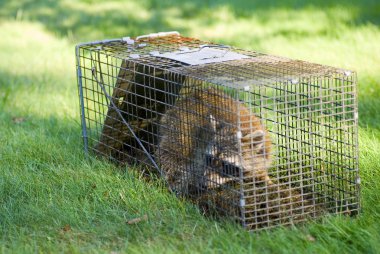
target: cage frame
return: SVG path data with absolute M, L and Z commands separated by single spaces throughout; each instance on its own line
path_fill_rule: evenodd
M 118 39 L 103 40 L 86 43 L 78 44 L 75 49 L 76 55 L 76 66 L 79 101 L 80 112 L 83 142 L 85 155 L 88 157 L 90 153 L 89 138 L 86 116 L 85 95 L 84 96 L 85 87 L 82 82 L 84 77 L 82 72 L 81 57 L 80 51 L 83 47 L 100 46 L 115 42 L 120 43 L 124 43 L 127 45 L 132 45 L 140 40 L 153 40 L 151 39 L 172 36 L 181 36 L 176 32 L 171 32 L 167 33 L 160 33 L 141 36 L 134 38 L 126 37 Z M 344 75 L 352 77 L 352 85 L 354 90 L 352 93 L 353 118 L 351 120 L 353 124 L 352 143 L 354 151 L 353 153 L 356 176 L 354 186 L 355 184 L 355 198 L 357 207 L 354 208 L 354 215 L 360 212 L 361 208 L 360 203 L 360 187 L 359 164 L 358 129 L 357 131 L 358 121 L 358 112 L 357 87 L 356 89 L 357 80 L 356 73 L 351 71 L 331 67 L 327 67 L 336 70 L 340 70 Z M 162 172 L 156 162 L 145 149 L 132 129 L 122 115 L 117 111 L 122 121 L 128 128 L 148 157 L 153 162 L 153 166 L 163 175 Z M 245 204 L 240 206 L 241 218 L 242 216 L 241 222 L 242 226 L 251 230 L 262 229 L 257 227 L 250 227 L 246 223 L 244 208 Z M 117 107 L 112 100 L 112 96 L 107 93 L 105 88 L 101 86 L 101 89 L 105 95 L 108 106 L 110 102 L 115 109 Z M 208 82 L 207 77 L 203 79 L 201 77 L 187 73 L 186 75 L 191 78 L 200 82 Z M 128 59 L 130 62 L 139 64 L 139 59 Z M 301 81 L 293 79 L 289 83 L 296 85 Z M 240 186 L 240 192 L 244 194 L 243 185 L 242 183 Z M 265 54 L 254 52 L 261 56 L 270 56 Z M 288 60 L 292 60 L 282 57 L 278 57 L 279 59 Z M 194 68 L 202 68 L 202 65 L 198 65 Z M 273 226 L 267 225 L 263 228 L 270 228 Z M 321 216 L 317 215 L 311 218 L 317 218 Z M 247 87 L 241 87 L 239 88 L 245 90 Z M 223 86 L 223 84 L 214 83 L 217 85 Z M 241 174 L 239 178 L 243 179 L 244 178 Z M 334 213 L 340 213 L 337 209 Z M 236 99 L 240 100 L 237 95 Z M 98 84 L 102 82 L 96 81 Z M 275 224 L 276 227 L 279 224 Z

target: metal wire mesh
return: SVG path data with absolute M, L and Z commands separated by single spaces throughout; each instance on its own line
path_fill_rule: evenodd
M 272 227 L 278 225 L 291 224 L 320 216 L 328 212 L 355 215 L 359 210 L 359 191 L 360 179 L 358 173 L 357 107 L 356 74 L 350 71 L 233 48 L 225 50 L 244 55 L 244 59 L 193 65 L 161 56 L 159 54 L 197 50 L 207 47 L 222 47 L 211 43 L 172 34 L 166 36 L 149 36 L 136 39 L 109 40 L 78 45 L 76 52 L 80 103 L 85 151 L 105 157 L 121 164 L 139 165 L 148 171 L 159 173 L 167 183 L 169 188 L 178 195 L 186 197 L 199 205 L 201 209 L 210 214 L 234 218 L 249 230 Z

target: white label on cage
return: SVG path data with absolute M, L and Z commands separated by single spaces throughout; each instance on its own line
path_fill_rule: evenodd
M 229 48 L 223 49 L 219 49 L 207 47 L 203 47 L 203 48 L 192 50 L 187 51 L 183 51 L 169 52 L 157 55 L 156 56 L 170 59 L 185 63 L 191 65 L 198 65 L 210 63 L 222 62 L 234 60 L 238 60 L 248 58 L 250 57 L 245 55 L 232 52 Z

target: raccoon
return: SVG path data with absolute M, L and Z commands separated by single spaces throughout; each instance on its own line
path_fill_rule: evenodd
M 157 150 L 154 155 L 165 175 L 166 179 L 172 190 L 181 195 L 188 195 L 201 192 L 205 190 L 219 186 L 239 177 L 243 174 L 245 181 L 262 181 L 272 185 L 272 182 L 267 172 L 271 164 L 271 142 L 267 131 L 256 116 L 242 103 L 217 88 L 207 88 L 192 91 L 178 99 L 173 107 L 167 110 L 165 115 L 161 119 L 159 123 L 159 134 L 160 138 Z

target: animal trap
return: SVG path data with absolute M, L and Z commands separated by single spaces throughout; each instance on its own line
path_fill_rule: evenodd
M 326 213 L 356 214 L 360 210 L 359 193 L 360 179 L 358 173 L 358 119 L 356 77 L 355 72 L 236 48 L 181 36 L 176 31 L 136 37 L 101 41 L 81 44 L 76 47 L 77 70 L 84 148 L 86 152 L 105 157 L 119 164 L 138 165 L 162 176 L 171 191 L 194 202 L 207 213 L 234 218 L 246 228 L 252 230 L 296 223 L 321 216 Z

